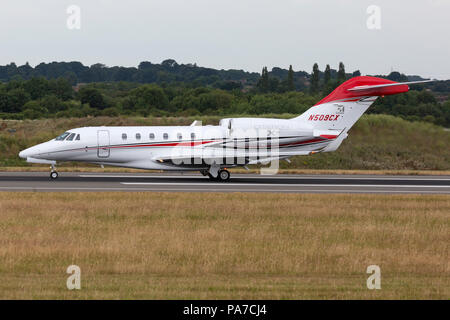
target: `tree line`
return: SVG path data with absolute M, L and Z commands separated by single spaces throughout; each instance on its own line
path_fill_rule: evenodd
M 276 77 L 270 74 L 265 67 L 255 86 L 249 90 L 238 88 L 221 89 L 210 86 L 195 86 L 180 84 L 143 84 L 135 82 L 98 82 L 75 86 L 67 79 L 62 77 L 49 80 L 43 77 L 33 77 L 27 80 L 16 79 L 0 84 L 0 118 L 19 119 L 29 119 L 58 117 L 111 116 L 125 115 L 130 116 L 159 116 L 234 115 L 291 114 L 300 114 L 309 108 L 336 86 L 347 78 L 358 74 L 346 74 L 342 63 L 341 73 L 336 72 L 334 77 L 329 67 L 322 74 L 318 74 L 318 68 L 314 65 L 311 79 L 312 83 L 306 90 L 300 91 L 296 88 L 295 76 L 291 67 L 280 80 L 272 80 Z M 369 109 L 369 113 L 379 113 L 390 114 L 410 120 L 422 120 L 445 126 L 450 128 L 450 101 L 439 102 L 434 94 L 418 85 L 416 89 L 402 95 L 390 96 L 380 99 Z
M 68 62 L 61 62 L 41 63 L 34 67 L 27 63 L 21 66 L 11 63 L 0 67 L 0 82 L 8 82 L 12 80 L 27 80 L 42 77 L 48 80 L 62 78 L 67 79 L 72 86 L 82 83 L 117 82 L 154 83 L 162 86 L 171 85 L 198 87 L 206 86 L 230 91 L 236 89 L 247 91 L 257 88 L 260 93 L 277 92 L 300 91 L 314 94 L 331 91 L 344 80 L 362 74 L 359 70 L 346 74 L 344 63 L 340 62 L 337 70 L 331 68 L 328 63 L 323 71 L 320 70 L 318 64 L 314 64 L 311 72 L 293 70 L 292 66 L 287 69 L 274 67 L 269 71 L 265 66 L 261 74 L 242 70 L 220 70 L 198 66 L 194 63 L 180 64 L 171 58 L 159 63 L 152 63 L 148 61 L 143 61 L 136 67 L 124 67 L 118 66 L 108 67 L 99 63 L 88 66 L 76 61 Z M 450 81 L 440 81 L 435 83 L 428 84 L 426 88 L 438 93 L 450 94 Z M 411 81 L 423 79 L 418 76 L 407 76 L 398 72 L 393 72 L 387 76 L 381 76 L 397 81 Z
M 108 67 L 103 64 L 98 63 L 90 66 L 86 66 L 81 63 L 76 61 L 70 62 L 61 62 L 41 63 L 33 68 L 27 63 L 21 66 L 11 63 L 4 66 L 0 66 L 0 81 L 6 82 L 13 80 L 28 80 L 35 77 L 43 77 L 47 79 L 56 79 L 62 77 L 66 79 L 73 85 L 80 83 L 105 82 L 115 82 L 119 81 L 143 83 L 156 83 L 160 84 L 173 83 L 185 83 L 194 86 L 200 86 L 209 85 L 217 87 L 225 86 L 229 86 L 231 81 L 233 85 L 240 87 L 244 84 L 254 85 L 259 78 L 259 74 L 254 72 L 253 73 L 240 70 L 218 70 L 211 68 L 200 67 L 195 64 L 178 64 L 174 59 L 168 59 L 159 64 L 146 61 L 141 62 L 137 67 L 119 67 L 121 66 Z

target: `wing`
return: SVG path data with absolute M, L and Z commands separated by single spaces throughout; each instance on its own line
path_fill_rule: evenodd
M 174 148 L 171 155 L 163 156 L 156 156 L 151 160 L 163 163 L 171 163 L 175 165 L 200 164 L 204 162 L 209 164 L 216 163 L 221 164 L 226 162 L 226 159 L 230 159 L 237 158 L 236 164 L 242 165 L 249 164 L 254 164 L 262 162 L 266 162 L 278 159 L 282 159 L 294 156 L 303 155 L 309 155 L 315 153 L 314 151 L 281 151 L 275 148 L 272 152 L 270 149 L 266 152 L 247 150 L 234 150 L 230 148 L 226 149 L 214 148 L 201 148 L 196 149 L 190 148 L 176 149 Z

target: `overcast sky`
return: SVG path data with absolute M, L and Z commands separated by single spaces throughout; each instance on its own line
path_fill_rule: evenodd
M 333 68 L 337 68 L 339 61 L 343 61 L 348 72 L 360 69 L 363 74 L 388 74 L 392 69 L 408 74 L 414 74 L 441 79 L 450 79 L 450 0 L 245 0 L 65 0 L 1 0 L 0 5 L 0 65 L 16 62 L 19 66 L 27 61 L 33 66 L 41 62 L 62 61 L 80 61 L 88 66 L 98 62 L 108 65 L 137 66 L 140 61 L 160 62 L 170 57 L 181 63 L 196 63 L 201 66 L 228 69 L 241 69 L 260 72 L 262 66 L 287 68 L 291 63 L 295 70 L 311 71 L 314 61 L 322 71 L 327 63 Z M 368 30 L 366 22 L 370 15 L 365 12 L 369 5 L 378 5 L 381 10 L 381 30 Z M 81 28 L 76 30 L 67 29 L 68 5 L 78 5 L 81 10 Z

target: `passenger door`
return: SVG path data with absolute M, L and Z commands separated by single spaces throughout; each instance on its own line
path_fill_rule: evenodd
M 110 155 L 110 135 L 108 130 L 100 130 L 97 132 L 98 142 L 98 157 L 101 158 L 108 158 Z

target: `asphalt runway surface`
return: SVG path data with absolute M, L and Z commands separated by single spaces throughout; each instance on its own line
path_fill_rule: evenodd
M 232 174 L 230 181 L 224 182 L 210 181 L 207 177 L 194 173 L 78 173 L 60 172 L 57 180 L 51 180 L 47 172 L 0 172 L 0 191 L 70 192 L 81 191 L 130 191 L 179 192 L 268 192 L 291 193 L 374 193 L 397 194 L 450 194 L 450 176 L 396 176 L 374 175 L 292 175 L 284 174 L 274 175 L 244 174 Z

